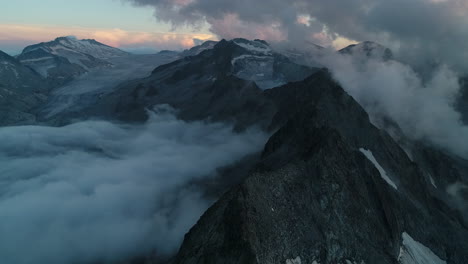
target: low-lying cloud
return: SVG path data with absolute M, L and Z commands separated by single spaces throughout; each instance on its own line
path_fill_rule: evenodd
M 212 202 L 203 198 L 203 192 L 190 185 L 192 181 L 216 176 L 217 168 L 230 164 L 246 155 L 260 150 L 266 140 L 266 135 L 256 130 L 250 130 L 240 134 L 233 133 L 230 126 L 222 124 L 209 124 L 202 122 L 186 122 L 178 120 L 166 107 L 153 114 L 145 125 L 116 124 L 104 121 L 86 121 L 59 128 L 55 127 L 25 126 L 0 128 L 0 209 L 0 254 L 2 263 L 28 264 L 33 263 L 95 263 L 101 261 L 114 261 L 149 252 L 153 249 L 158 256 L 174 253 L 186 232 Z

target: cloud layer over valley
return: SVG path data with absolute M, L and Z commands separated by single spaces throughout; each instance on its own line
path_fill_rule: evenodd
M 86 121 L 63 127 L 51 127 L 29 126 L 0 128 L 0 182 L 0 254 L 4 263 L 26 264 L 33 263 L 94 263 L 98 261 L 113 261 L 141 254 L 156 248 L 156 255 L 172 254 L 178 248 L 183 236 L 212 202 L 203 198 L 203 191 L 194 187 L 193 181 L 215 177 L 219 168 L 230 164 L 250 153 L 260 151 L 267 138 L 265 134 L 255 130 L 250 130 L 240 134 L 233 133 L 229 125 L 198 122 L 187 123 L 176 119 L 169 108 L 159 108 L 145 125 L 116 124 L 103 121 Z

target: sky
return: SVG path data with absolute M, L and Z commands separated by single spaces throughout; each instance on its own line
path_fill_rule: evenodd
M 465 44 L 468 40 L 468 0 L 294 0 L 128 0 L 124 0 L 138 6 L 154 8 L 156 18 L 160 21 L 170 23 L 175 26 L 194 26 L 207 23 L 209 31 L 220 38 L 244 37 L 249 38 L 259 38 L 271 41 L 285 41 L 300 47 L 309 42 L 327 47 L 340 48 L 353 42 L 374 41 L 391 48 L 398 58 L 417 66 L 443 63 L 459 70 L 468 71 L 468 50 Z
M 374 41 L 391 48 L 395 55 L 414 65 L 430 65 L 443 63 L 458 70 L 468 71 L 468 50 L 465 44 L 468 40 L 468 1 L 464 0 L 263 0 L 78 0 L 13 0 L 3 0 L 0 16 L 0 49 L 10 53 L 17 52 L 26 45 L 53 39 L 58 36 L 74 35 L 80 38 L 93 38 L 106 44 L 133 51 L 170 49 L 174 50 L 188 48 L 201 40 L 242 37 L 250 39 L 262 39 L 272 42 L 283 42 L 300 47 L 310 42 L 327 47 L 338 49 L 350 44 L 363 41 Z
M 178 27 L 175 31 L 169 23 L 157 20 L 154 15 L 154 8 L 146 6 L 136 6 L 126 1 L 114 0 L 86 0 L 74 1 L 52 0 L 24 0 L 6 1 L 2 0 L 0 14 L 0 50 L 13 54 L 18 54 L 25 46 L 54 39 L 61 36 L 73 35 L 79 38 L 92 38 L 109 45 L 136 52 L 167 49 L 184 49 L 194 45 L 193 39 L 217 39 L 207 28 L 203 26 L 195 30 L 188 27 Z

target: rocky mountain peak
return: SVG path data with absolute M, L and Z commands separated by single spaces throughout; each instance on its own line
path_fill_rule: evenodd
M 393 59 L 393 55 L 392 51 L 388 48 L 380 44 L 370 41 L 365 41 L 358 44 L 354 44 L 344 48 L 338 51 L 343 54 L 347 54 L 360 57 L 364 57 L 381 60 L 387 61 Z

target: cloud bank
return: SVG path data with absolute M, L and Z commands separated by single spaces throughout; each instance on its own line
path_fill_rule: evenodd
M 139 126 L 122 125 L 101 121 L 87 121 L 59 128 L 32 126 L 0 128 L 0 182 L 0 255 L 3 263 L 27 264 L 34 263 L 94 263 L 120 260 L 156 249 L 155 254 L 159 256 L 172 253 L 177 249 L 185 233 L 212 202 L 205 199 L 201 191 L 190 185 L 192 181 L 216 176 L 216 168 L 230 164 L 247 154 L 260 150 L 266 140 L 266 134 L 253 130 L 240 134 L 233 133 L 231 127 L 221 124 L 208 124 L 201 122 L 188 123 L 175 119 L 172 113 L 160 109 L 157 114 L 152 114 L 147 124 Z
M 382 43 L 392 48 L 399 57 L 416 64 L 446 62 L 451 66 L 468 70 L 465 62 L 468 58 L 468 51 L 465 44 L 468 39 L 468 3 L 464 0 L 346 0 L 293 0 L 289 1 L 279 0 L 241 0 L 237 1 L 225 0 L 125 0 L 141 6 L 151 6 L 155 8 L 155 15 L 159 20 L 171 23 L 175 26 L 182 25 L 197 25 L 207 22 L 211 25 L 211 31 L 222 38 L 240 37 L 253 38 L 263 38 L 269 40 L 286 40 L 295 42 L 312 41 L 318 44 L 333 46 L 345 40 L 355 40 L 359 41 L 370 40 Z

